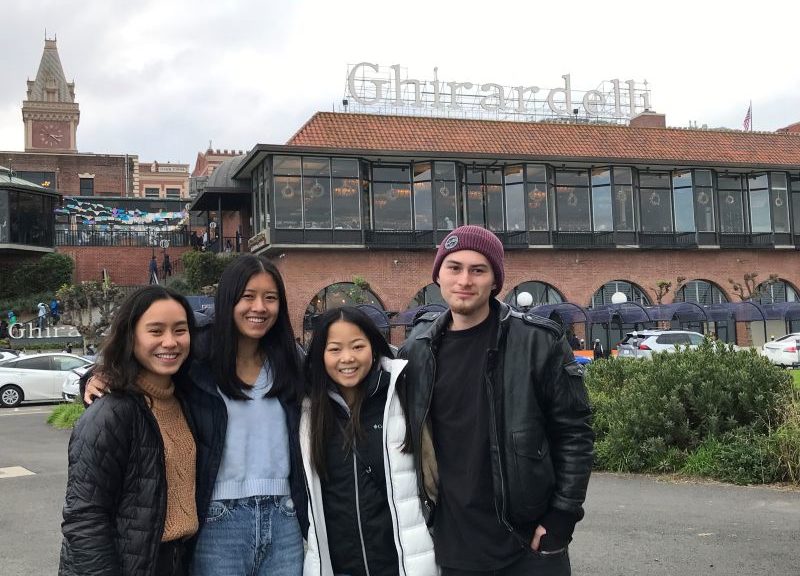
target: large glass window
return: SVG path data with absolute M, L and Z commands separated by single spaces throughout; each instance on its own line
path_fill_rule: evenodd
M 373 168 L 373 195 L 375 230 L 412 230 L 411 195 L 411 173 L 408 165 L 400 166 L 381 166 Z
M 302 228 L 303 224 L 302 205 L 301 170 L 301 158 L 292 156 L 275 156 L 273 162 L 275 210 L 275 228 Z
M 764 283 L 759 285 L 757 293 L 760 304 L 772 304 L 788 302 L 796 302 L 799 300 L 797 291 L 788 283 L 782 280 L 778 280 L 774 282 Z
M 735 175 L 720 175 L 718 178 L 720 222 L 720 231 L 723 233 L 740 233 L 744 232 L 744 221 L 742 197 L 742 180 L 741 176 Z
M 160 194 L 160 189 L 155 187 L 146 187 L 145 190 L 145 197 L 148 198 L 159 198 Z M 81 195 L 84 195 L 82 191 Z
M 589 183 L 588 170 L 557 170 L 555 174 L 556 182 L 556 199 L 557 223 L 559 231 L 590 231 L 591 227 L 589 195 Z
M 728 300 L 723 291 L 713 283 L 702 280 L 693 280 L 686 283 L 676 292 L 674 302 L 695 302 L 704 305 L 728 302 Z
M 507 294 L 504 300 L 507 304 L 517 307 L 519 294 L 526 292 L 532 296 L 532 302 L 531 307 L 549 304 L 556 304 L 564 301 L 563 297 L 556 288 L 547 283 L 536 281 L 524 281 L 513 288 Z
M 640 186 L 640 197 L 641 231 L 646 232 L 672 232 L 671 186 L 669 173 L 639 173 Z
M 614 202 L 614 228 L 618 231 L 635 231 L 633 192 L 632 179 L 632 172 L 630 168 L 622 167 L 615 167 L 612 172 L 613 176 Z
M 485 177 L 486 181 L 486 206 L 487 228 L 493 231 L 504 231 L 503 196 L 502 181 L 504 172 L 500 169 L 487 169 Z
M 166 198 L 171 199 L 180 199 L 180 188 L 166 188 Z
M 794 233 L 796 235 L 800 234 L 800 177 L 796 176 L 790 176 L 792 200 L 792 221 Z
M 525 201 L 524 178 L 524 170 L 522 165 L 510 166 L 505 168 L 504 175 L 507 222 L 507 230 L 512 231 L 523 231 L 526 229 L 525 222 Z
M 431 177 L 431 163 L 414 163 L 414 222 L 415 230 L 433 230 L 433 207 Z
M 302 161 L 304 217 L 304 227 L 308 229 L 313 228 L 331 228 L 330 162 L 328 158 L 310 158 L 304 157 Z
M 688 171 L 674 172 L 672 176 L 674 214 L 674 230 L 677 232 L 694 232 L 696 229 L 694 218 L 694 204 L 692 180 L 692 172 Z
M 777 233 L 790 233 L 788 202 L 788 195 L 786 174 L 772 172 L 771 177 L 770 202 L 772 206 L 773 222 L 773 230 Z
M 8 228 L 7 241 L 11 243 L 47 247 L 52 247 L 54 243 L 54 223 L 53 214 L 55 206 L 55 199 L 48 196 L 11 190 L 7 194 L 8 198 L 7 212 L 0 214 L 0 218 L 7 219 Z
M 591 179 L 592 213 L 593 227 L 594 231 L 611 231 L 613 228 L 613 214 L 611 184 L 611 168 L 598 168 L 591 171 Z
M 645 291 L 638 286 L 630 282 L 623 280 L 615 280 L 605 284 L 593 294 L 591 301 L 591 308 L 605 305 L 612 304 L 612 297 L 616 292 L 620 292 L 626 295 L 628 302 L 635 302 L 641 305 L 646 306 L 651 304 L 650 300 Z
M 715 232 L 713 193 L 712 178 L 711 171 L 707 170 L 696 170 L 693 175 L 695 223 L 698 231 L 703 232 Z
M 54 191 L 56 190 L 56 172 L 25 171 L 15 171 L 14 173 L 17 177 L 39 185 L 49 190 Z
M 80 190 L 80 196 L 94 196 L 94 178 L 80 178 L 80 184 L 79 182 Z
M 483 226 L 494 231 L 499 231 L 503 230 L 502 170 L 495 169 L 471 168 L 467 172 L 467 207 L 468 223 Z
M 530 164 L 526 166 L 526 184 L 529 225 L 528 229 L 531 231 L 549 231 L 547 171 L 545 166 L 541 165 L 532 165 Z
M 771 231 L 770 208 L 768 182 L 768 178 L 766 174 L 748 176 L 747 180 L 749 196 L 751 231 L 754 233 L 763 233 Z
M 358 162 L 353 159 L 338 159 L 334 158 L 331 162 L 331 183 L 333 194 L 333 224 L 336 229 L 361 229 L 361 219 L 359 207 L 359 183 Z
M 456 198 L 457 182 L 456 175 L 456 168 L 454 163 L 444 162 L 436 162 L 434 165 L 435 175 L 434 188 L 437 192 L 433 195 L 435 199 L 435 203 L 437 223 L 437 230 L 453 230 L 458 224 L 458 220 Z

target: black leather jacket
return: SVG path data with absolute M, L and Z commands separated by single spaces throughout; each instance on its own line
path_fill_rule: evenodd
M 511 532 L 529 542 L 536 526 L 541 523 L 550 534 L 565 543 L 570 539 L 575 523 L 580 520 L 593 461 L 594 436 L 590 423 L 591 413 L 583 379 L 583 369 L 577 363 L 559 325 L 549 320 L 532 315 L 524 315 L 493 299 L 491 304 L 499 318 L 495 346 L 487 351 L 485 380 L 487 400 L 490 404 L 490 445 L 495 503 L 499 521 Z M 398 356 L 408 359 L 406 412 L 416 464 L 419 493 L 429 517 L 435 508 L 434 498 L 425 487 L 427 479 L 423 477 L 423 428 L 429 429 L 429 414 L 436 375 L 436 357 L 440 338 L 451 322 L 451 312 L 424 315 L 401 349 Z

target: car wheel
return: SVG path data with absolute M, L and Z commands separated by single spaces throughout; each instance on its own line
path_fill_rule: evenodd
M 7 385 L 0 388 L 0 405 L 10 408 L 19 405 L 23 399 L 23 394 L 21 389 L 15 385 Z

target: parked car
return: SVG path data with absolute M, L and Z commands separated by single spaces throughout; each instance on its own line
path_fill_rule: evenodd
M 19 356 L 19 351 L 14 349 L 6 348 L 0 348 L 0 361 L 2 361 L 15 358 Z
M 21 356 L 0 362 L 0 407 L 13 407 L 27 401 L 62 400 L 62 384 L 67 373 L 76 368 L 89 365 L 91 362 L 79 356 L 66 353 L 43 353 Z
M 687 346 L 695 349 L 704 339 L 703 335 L 694 331 L 672 330 L 643 330 L 627 333 L 624 339 L 617 345 L 617 358 L 651 358 L 654 352 L 671 351 L 676 351 L 678 346 Z
M 792 367 L 800 365 L 800 332 L 786 335 L 776 340 L 767 342 L 762 347 L 762 354 L 768 358 L 772 363 L 776 365 Z
M 94 365 L 91 363 L 86 365 L 75 368 L 66 373 L 62 386 L 62 396 L 65 401 L 70 402 L 74 401 L 80 395 L 79 384 L 80 378 Z

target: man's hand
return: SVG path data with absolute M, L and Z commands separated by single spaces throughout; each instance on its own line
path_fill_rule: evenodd
M 107 386 L 106 382 L 96 375 L 92 375 L 90 379 L 87 382 L 83 398 L 85 405 L 90 405 L 94 399 L 102 397 L 107 390 Z
M 539 525 L 535 530 L 533 538 L 531 544 L 531 548 L 535 551 L 539 551 L 540 549 L 541 538 L 547 533 L 546 529 L 543 526 Z M 88 391 L 88 384 L 87 389 Z

